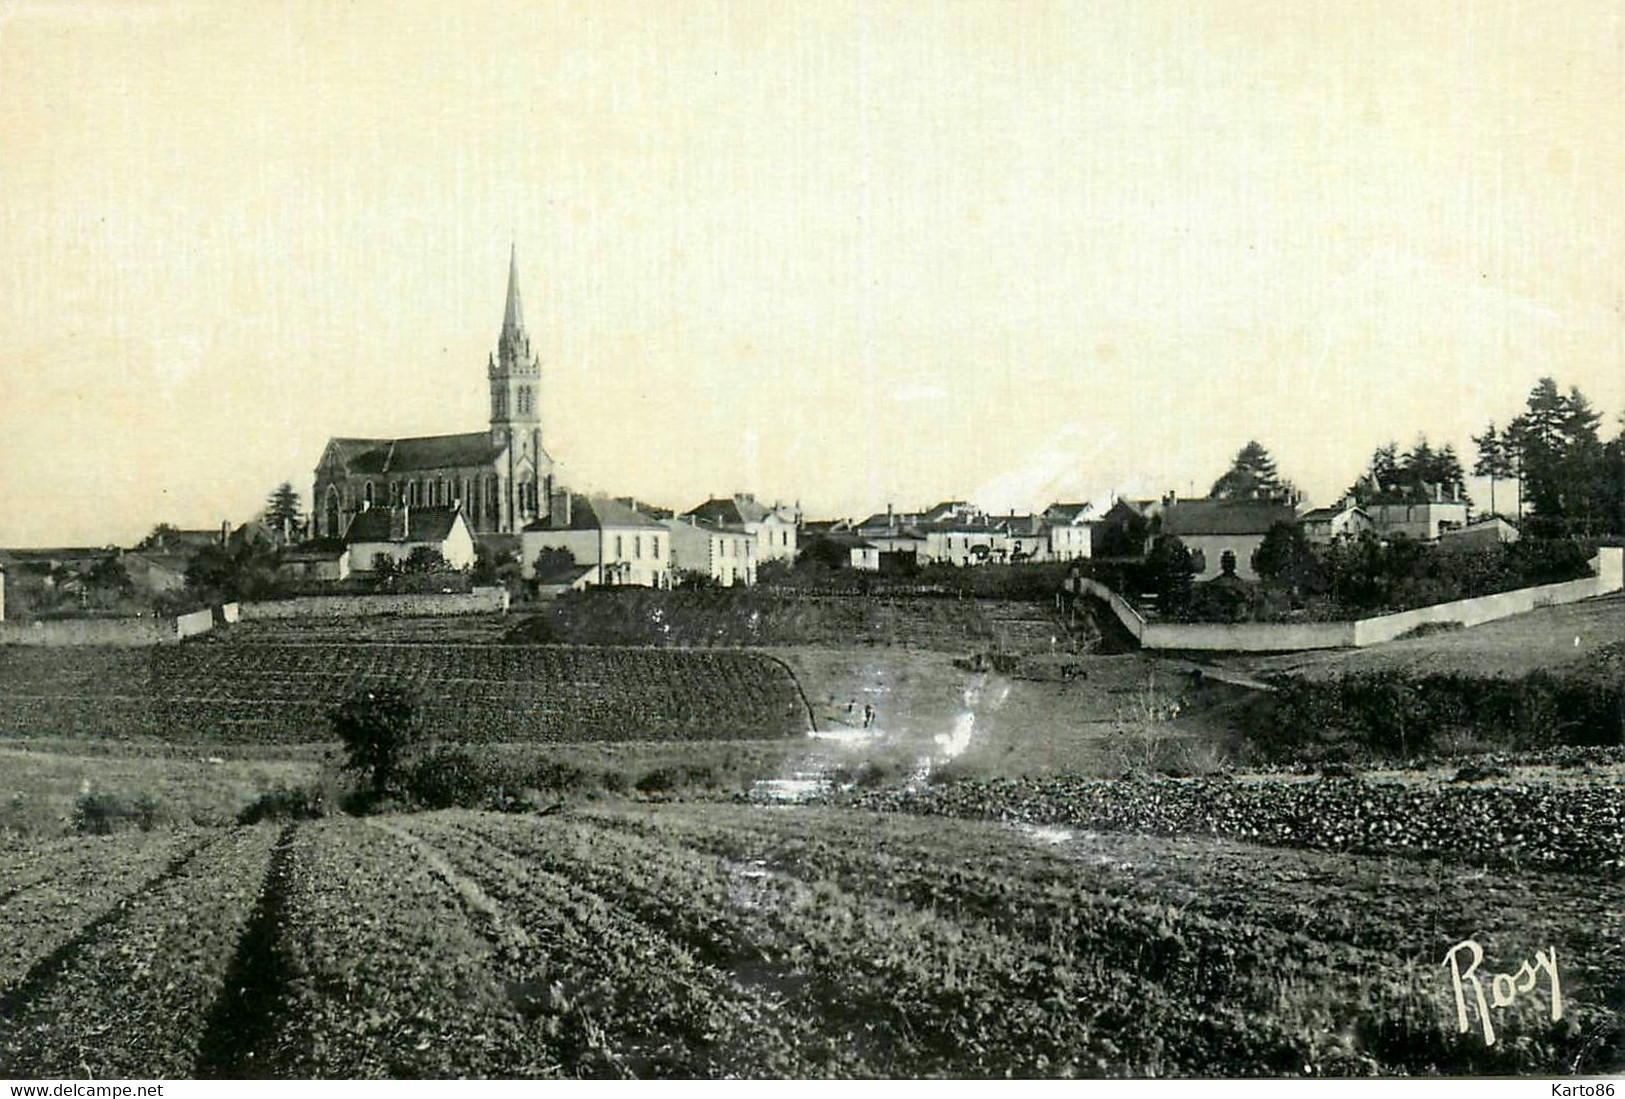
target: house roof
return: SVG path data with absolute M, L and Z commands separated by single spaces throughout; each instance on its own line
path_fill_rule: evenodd
M 1294 522 L 1296 515 L 1290 507 L 1256 502 L 1238 502 L 1207 500 L 1182 500 L 1164 509 L 1162 516 L 1162 534 L 1179 536 L 1265 534 L 1275 522 Z
M 749 494 L 737 494 L 731 498 L 711 498 L 687 513 L 712 522 L 740 524 L 764 521 L 776 514 L 776 509 L 762 504 Z
M 591 497 L 575 495 L 571 497 L 569 508 L 569 522 L 565 523 L 556 513 L 543 520 L 537 520 L 526 526 L 525 531 L 590 530 L 613 529 L 641 529 L 666 530 L 665 524 L 608 497 Z
M 1048 506 L 1041 515 L 1045 518 L 1069 523 L 1073 522 L 1092 511 L 1092 504 L 1088 502 L 1055 502 Z
M 845 548 L 878 549 L 873 542 L 850 532 L 824 532 L 816 535 L 814 540 L 821 541 Z
M 1355 506 L 1336 505 L 1311 509 L 1303 513 L 1299 518 L 1301 522 L 1325 522 L 1330 521 L 1346 513 L 1356 512 L 1360 514 L 1366 514 L 1362 508 Z
M 403 505 L 394 507 L 371 507 L 355 515 L 344 537 L 345 544 L 390 542 L 401 543 L 443 543 L 452 532 L 461 512 L 460 507 L 411 507 Z

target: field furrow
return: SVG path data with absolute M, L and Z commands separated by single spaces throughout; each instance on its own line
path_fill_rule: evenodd
M 182 832 L 133 832 L 118 836 L 75 838 L 37 842 L 27 849 L 9 850 L 0 862 L 0 921 L 6 930 L 0 941 L 0 994 L 6 994 L 39 963 L 74 940 L 87 927 L 105 918 L 123 901 L 150 885 L 201 842 L 199 835 Z
M 696 960 L 688 951 L 563 878 L 520 859 L 445 820 L 418 817 L 408 826 L 498 906 L 514 929 L 499 937 L 504 947 L 499 963 L 528 1012 L 549 1036 L 569 1042 L 574 1075 L 622 1077 L 704 1077 L 840 1075 L 863 1074 L 863 1065 L 784 1009 L 781 998 L 741 984 Z
M 154 886 L 139 893 L 45 970 L 36 967 L 28 979 L 11 991 L 0 1029 L 0 1072 L 14 1076 L 115 1078 L 193 1077 L 199 1044 L 257 894 L 276 831 L 265 827 L 228 830 L 175 867 Z
M 715 965 L 783 965 L 797 990 L 790 1003 L 843 1026 L 843 1037 L 884 1075 L 1125 1074 L 1215 1070 L 1302 1071 L 1305 1051 L 1274 1028 L 1221 1009 L 1199 1011 L 1137 973 L 1115 970 L 1061 941 L 1041 946 L 1012 938 L 988 920 L 958 920 L 880 896 L 851 893 L 830 882 L 811 883 L 591 825 L 482 818 L 470 825 L 515 856 L 560 873 L 685 942 Z

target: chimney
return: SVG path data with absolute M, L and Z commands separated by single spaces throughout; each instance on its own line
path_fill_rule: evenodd
M 896 520 L 892 503 L 887 503 L 887 525 L 888 531 L 896 532 Z
M 229 520 L 223 520 L 221 524 L 220 540 L 220 544 L 223 548 L 229 543 L 230 531 Z

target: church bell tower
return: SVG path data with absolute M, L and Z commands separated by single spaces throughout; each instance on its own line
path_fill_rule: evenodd
M 507 446 L 502 507 L 502 528 L 517 531 L 528 521 L 546 513 L 551 464 L 541 446 L 539 357 L 533 352 L 524 326 L 518 277 L 516 245 L 511 247 L 508 286 L 503 324 L 495 354 L 488 358 L 491 435 L 493 446 Z

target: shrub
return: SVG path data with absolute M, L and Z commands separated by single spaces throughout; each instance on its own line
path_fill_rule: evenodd
M 108 835 L 127 825 L 133 825 L 143 831 L 151 831 L 157 822 L 158 802 L 152 795 L 142 794 L 132 802 L 112 794 L 92 792 L 81 795 L 76 801 L 73 822 L 75 830 L 83 834 Z
M 337 706 L 329 717 L 336 738 L 342 742 L 346 751 L 345 769 L 361 773 L 369 780 L 372 794 L 381 796 L 392 788 L 403 760 L 422 737 L 423 723 L 420 704 L 414 693 L 404 687 L 386 686 L 362 690 Z
M 239 813 L 237 819 L 238 824 L 250 825 L 269 820 L 298 820 L 319 819 L 326 815 L 327 808 L 325 794 L 320 788 L 279 786 L 261 795 L 257 800 Z

